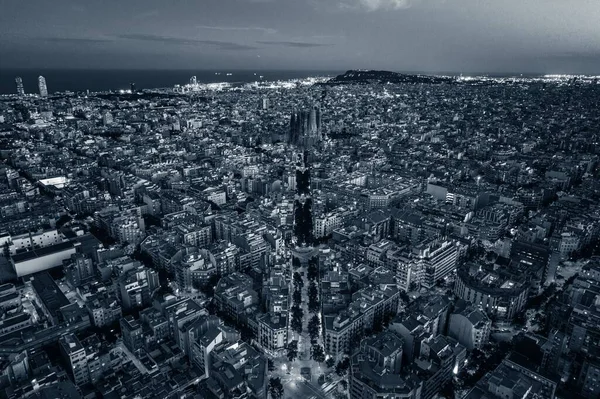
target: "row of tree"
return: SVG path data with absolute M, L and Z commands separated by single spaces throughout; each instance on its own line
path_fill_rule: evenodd
M 319 271 L 318 266 L 318 257 L 314 257 L 309 259 L 307 273 L 307 277 L 309 281 L 308 292 L 308 305 L 309 311 L 314 314 L 309 321 L 308 330 L 311 342 L 311 358 L 319 363 L 325 362 L 326 358 L 325 352 L 323 346 L 318 344 L 318 337 L 320 333 L 320 320 L 318 314 L 320 307 L 318 284 Z
M 320 303 L 318 294 L 318 290 L 316 285 L 314 281 L 309 282 L 308 291 L 308 301 L 309 299 L 308 306 L 309 310 L 311 313 L 315 313 L 319 311 L 320 307 Z
M 301 309 L 299 305 L 293 305 L 291 309 L 291 321 L 290 325 L 292 329 L 293 330 L 299 334 L 301 334 L 303 330 L 302 322 L 304 314 L 303 310 Z

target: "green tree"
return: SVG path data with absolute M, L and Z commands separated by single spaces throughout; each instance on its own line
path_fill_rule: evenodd
M 312 340 L 317 338 L 319 334 L 319 323 L 320 325 L 319 319 L 317 315 L 313 315 L 308 324 L 308 332 L 311 339 Z
M 319 309 L 320 304 L 319 301 L 318 295 L 318 291 L 317 287 L 315 283 L 311 281 L 309 284 L 308 291 L 308 297 L 309 301 L 308 306 L 310 312 L 317 312 Z
M 301 262 L 300 262 L 299 258 L 295 257 L 292 257 L 292 264 L 296 270 L 298 268 L 301 266 Z
M 321 363 L 325 361 L 325 355 L 323 347 L 320 345 L 313 345 L 311 349 L 311 358 L 316 361 L 316 362 Z
M 328 368 L 330 368 L 334 367 L 335 363 L 335 361 L 333 357 L 329 357 L 326 361 L 326 364 Z
M 302 332 L 302 326 L 303 312 L 301 308 L 297 306 L 293 306 L 291 310 L 292 310 L 292 313 L 291 328 L 299 334 L 303 333 Z
M 293 283 L 297 290 L 301 290 L 303 288 L 304 284 L 303 278 L 299 272 L 294 272 L 293 277 Z
M 307 271 L 307 278 L 311 281 L 313 281 L 317 279 L 318 277 L 318 269 L 316 264 L 309 263 L 309 265 Z
M 275 378 L 270 378 L 269 383 L 269 392 L 271 396 L 272 399 L 282 399 L 284 395 L 284 388 L 279 377 Z
M 349 368 L 350 364 L 350 360 L 349 357 L 346 357 L 337 363 L 336 368 L 336 373 L 340 376 L 344 376 L 347 372 Z
M 287 355 L 288 361 L 292 362 L 297 358 L 298 354 L 298 341 L 296 340 L 292 340 L 294 341 L 289 342 L 287 346 Z
M 300 305 L 302 302 L 302 296 L 300 291 L 299 290 L 295 290 L 293 294 L 293 301 L 294 305 L 300 306 Z

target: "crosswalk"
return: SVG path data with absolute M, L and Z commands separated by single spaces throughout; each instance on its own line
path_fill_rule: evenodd
M 306 381 L 305 381 L 302 383 L 314 393 L 318 395 L 315 395 L 315 399 L 327 399 L 327 397 L 324 393 L 320 391 L 316 388 Z
M 337 384 L 337 380 L 333 382 L 329 383 L 322 387 L 323 392 L 327 395 L 329 393 L 336 388 Z

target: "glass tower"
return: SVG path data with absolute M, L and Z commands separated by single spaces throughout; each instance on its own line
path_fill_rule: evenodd
M 25 94 L 24 89 L 23 82 L 21 77 L 16 77 L 15 80 L 16 85 L 17 93 L 19 96 L 24 96 Z
M 48 92 L 45 78 L 43 76 L 39 76 L 38 79 L 38 81 L 39 93 L 41 97 L 46 97 L 48 96 Z

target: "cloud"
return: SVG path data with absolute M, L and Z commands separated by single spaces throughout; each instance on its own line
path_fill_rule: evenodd
M 274 34 L 277 33 L 277 30 L 271 28 L 259 27 L 247 27 L 225 26 L 219 26 L 199 25 L 198 28 L 207 30 L 228 31 L 257 31 L 270 34 Z
M 342 0 L 341 7 L 345 9 L 351 9 L 358 10 L 360 9 L 368 11 L 387 10 L 394 10 L 405 9 L 409 8 L 415 4 L 419 0 Z
M 84 13 L 87 12 L 87 8 L 83 5 L 79 4 L 73 4 L 72 6 L 71 4 L 71 9 L 75 11 L 80 13 Z
M 567 58 L 592 59 L 600 60 L 600 52 L 586 51 L 577 51 L 569 51 L 554 53 L 544 56 L 546 58 L 552 58 L 556 59 Z
M 278 45 L 287 47 L 298 48 L 309 48 L 322 47 L 331 46 L 331 44 L 312 43 L 308 42 L 281 41 L 256 41 L 260 44 L 271 45 Z
M 152 10 L 147 10 L 134 15 L 133 14 L 132 20 L 143 20 L 151 18 L 160 15 L 159 11 L 154 9 L 150 9 Z
M 116 37 L 120 39 L 143 41 L 158 43 L 178 45 L 206 45 L 215 47 L 221 50 L 252 50 L 257 48 L 246 45 L 233 42 L 210 40 L 202 40 L 196 39 L 180 38 L 149 34 L 123 34 Z
M 325 35 L 327 34 L 323 34 L 321 35 L 314 35 L 308 36 L 309 38 L 316 39 L 324 39 L 328 40 L 332 39 L 339 40 L 339 39 L 344 40 L 346 39 L 346 35 L 344 34 L 333 34 Z
M 113 40 L 102 38 L 75 38 L 53 37 L 44 37 L 42 38 L 38 38 L 34 39 L 48 42 L 63 43 L 68 43 L 73 44 L 80 43 L 84 44 L 105 43 Z

